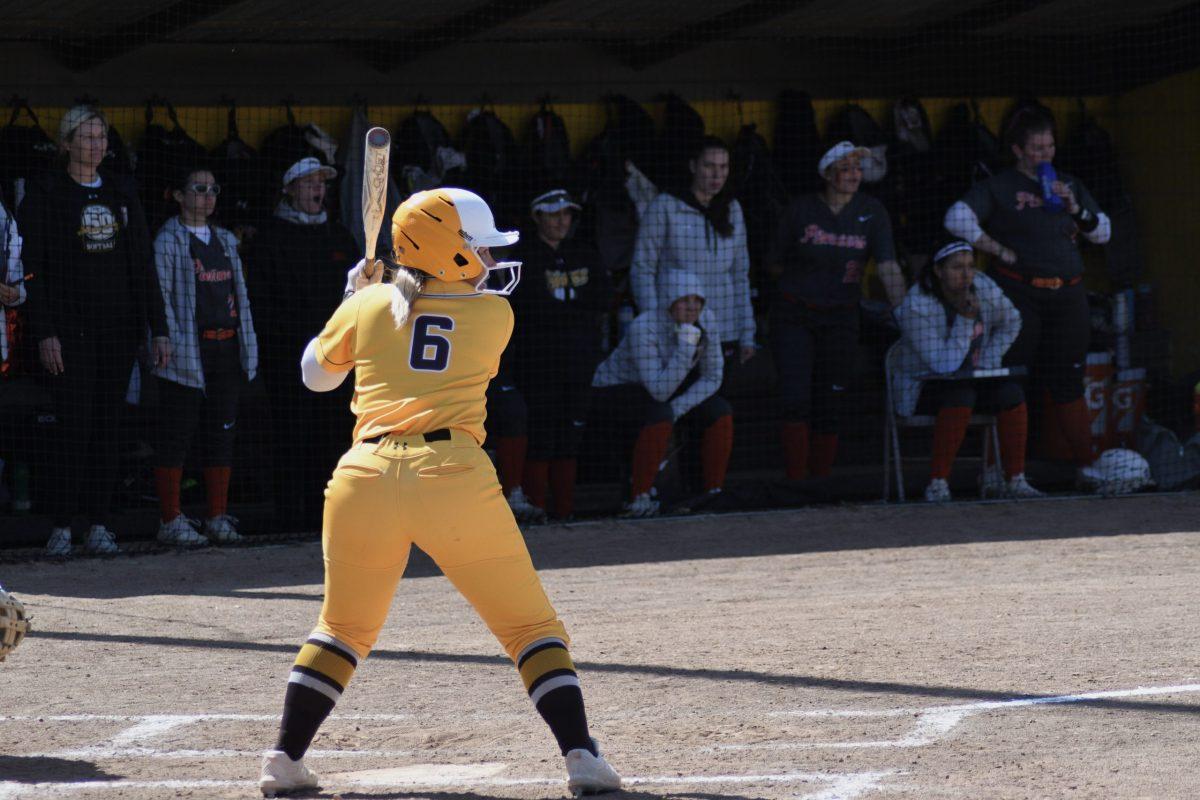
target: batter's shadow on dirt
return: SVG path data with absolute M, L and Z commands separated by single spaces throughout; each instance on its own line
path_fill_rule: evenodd
M 43 756 L 18 756 L 0 755 L 0 780 L 10 781 L 18 783 L 36 783 L 50 781 L 68 783 L 118 779 L 124 776 L 107 773 L 92 762 Z
M 351 800 L 511 800 L 515 795 L 489 794 L 474 792 L 422 792 L 403 791 L 378 793 L 346 792 L 329 792 L 323 791 L 312 798 Z M 762 800 L 747 795 L 685 792 L 656 792 L 624 790 L 595 796 L 601 800 L 663 800 L 667 798 L 674 800 Z

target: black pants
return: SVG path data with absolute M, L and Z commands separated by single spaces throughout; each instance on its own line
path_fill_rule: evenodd
M 233 460 L 238 404 L 244 379 L 240 361 L 239 343 L 236 337 L 222 341 L 201 340 L 200 353 L 205 385 L 203 390 L 185 386 L 170 380 L 158 378 L 159 392 L 155 464 L 160 467 L 182 467 L 194 441 L 198 462 L 202 467 L 231 466 Z
M 90 524 L 109 524 L 113 493 L 118 479 L 121 417 L 136 355 L 136 344 L 130 339 L 91 335 L 63 335 L 60 339 L 64 372 L 49 379 L 55 401 L 56 429 L 53 446 L 53 478 L 58 484 L 51 505 L 55 527 L 67 527 L 76 514 L 86 515 Z
M 841 426 L 839 409 L 853 375 L 859 335 L 859 313 L 856 306 L 820 309 L 781 300 L 774 308 L 771 320 L 771 343 L 783 403 L 783 419 L 787 422 L 809 422 L 815 433 L 836 434 Z
M 973 381 L 962 380 L 952 381 L 928 381 L 922 385 L 916 408 L 917 414 L 934 415 L 943 408 L 969 408 L 982 413 L 994 413 L 1014 408 L 1024 402 L 1024 394 L 1019 383 L 1014 380 L 988 379 Z
M 671 407 L 668 402 L 655 400 L 641 384 L 620 384 L 613 386 L 593 389 L 593 409 L 592 420 L 605 440 L 624 442 L 644 426 L 664 422 L 704 430 L 717 421 L 720 417 L 732 414 L 732 408 L 727 400 L 718 394 L 714 394 L 690 410 L 679 419 L 674 421 Z
M 998 276 L 997 281 L 1022 315 L 1022 327 L 1017 338 L 1004 357 L 1003 364 L 1007 366 L 1023 366 L 1028 369 L 1031 381 L 1047 389 L 1055 402 L 1061 404 L 1072 402 L 1083 395 L 1083 379 L 1090 336 L 1090 314 L 1085 287 L 1081 283 L 1056 290 L 1037 288 Z
M 528 411 L 526 399 L 511 379 L 498 376 L 489 385 L 486 394 L 486 411 L 485 428 L 488 439 L 526 436 L 528 429 Z M 485 442 L 485 446 L 493 447 L 495 442 Z
M 527 379 L 521 387 L 528 409 L 528 459 L 542 461 L 573 458 L 578 454 L 586 424 L 591 391 L 589 374 L 582 378 L 565 376 L 557 381 L 552 378 L 543 382 L 533 382 Z

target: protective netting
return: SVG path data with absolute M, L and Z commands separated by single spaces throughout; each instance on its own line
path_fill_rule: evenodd
M 12 95 L 10 122 L 0 130 L 4 265 L 0 426 L 0 546 L 41 547 L 50 531 L 74 523 L 76 545 L 106 551 L 108 536 L 186 545 L 233 539 L 232 525 L 257 538 L 319 532 L 325 482 L 351 440 L 353 380 L 319 394 L 300 383 L 300 356 L 342 301 L 347 271 L 364 252 L 361 206 L 363 136 L 372 124 L 392 132 L 387 211 L 420 190 L 465 186 L 488 200 L 500 230 L 520 230 L 521 242 L 494 256 L 523 262 L 512 337 L 487 392 L 487 443 L 504 493 L 522 521 L 701 509 L 720 510 L 875 497 L 1032 496 L 1038 491 L 1123 490 L 1146 483 L 1145 464 L 1111 449 L 1140 451 L 1160 489 L 1199 482 L 1200 346 L 1192 247 L 1200 177 L 1200 11 L 1194 2 L 929 2 L 451 2 L 414 11 L 405 5 L 248 2 L 2 3 L 0 92 Z M 454 359 L 454 333 L 426 326 L 407 335 L 414 370 Z M 392 252 L 391 224 L 383 223 L 377 252 Z M 428 433 L 418 417 L 400 429 Z

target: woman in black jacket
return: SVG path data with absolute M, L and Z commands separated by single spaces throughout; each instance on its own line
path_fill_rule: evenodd
M 575 214 L 580 207 L 565 190 L 557 189 L 541 194 L 531 202 L 531 214 L 536 226 L 536 235 L 521 239 L 522 280 L 510 298 L 517 321 L 511 346 L 514 381 L 526 400 L 528 449 L 523 482 L 524 494 L 535 507 L 545 510 L 548 488 L 554 497 L 553 516 L 564 520 L 573 514 L 577 464 L 576 457 L 586 421 L 592 375 L 602 356 L 600 319 L 611 298 L 610 280 L 595 251 L 570 239 Z
M 60 557 L 71 554 L 71 520 L 77 513 L 86 515 L 90 523 L 84 550 L 102 555 L 120 552 L 108 524 L 113 490 L 117 481 L 120 416 L 139 346 L 148 328 L 152 336 L 152 356 L 156 365 L 165 365 L 170 357 L 169 337 L 147 227 L 135 185 L 130 179 L 98 169 L 107 152 L 108 125 L 101 111 L 89 106 L 75 106 L 61 119 L 58 142 L 67 155 L 65 169 L 52 171 L 33 183 L 18 212 L 24 247 L 29 325 L 42 365 L 53 378 L 58 433 L 52 463 L 59 490 L 55 493 L 53 529 L 45 552 Z
M 343 295 L 346 264 L 356 261 L 358 248 L 347 227 L 329 217 L 324 206 L 328 184 L 338 173 L 312 156 L 297 161 L 283 174 L 282 195 L 271 219 L 260 229 L 245 253 L 247 285 L 253 307 L 260 351 L 260 370 L 270 404 L 273 423 L 272 449 L 276 523 L 285 532 L 320 530 L 323 489 L 350 435 L 354 419 L 348 411 L 350 386 L 315 397 L 297 379 L 297 365 L 313 330 L 320 329 Z

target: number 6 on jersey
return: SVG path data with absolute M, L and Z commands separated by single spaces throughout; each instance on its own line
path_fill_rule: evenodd
M 437 332 L 449 332 L 454 330 L 455 324 L 451 317 L 446 316 L 421 314 L 412 321 L 412 333 L 409 365 L 413 370 L 429 372 L 442 372 L 448 368 L 451 350 L 451 341 Z

